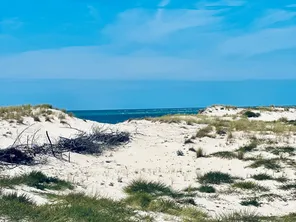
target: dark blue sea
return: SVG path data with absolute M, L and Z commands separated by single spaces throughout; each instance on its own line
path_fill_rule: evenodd
M 84 119 L 95 121 L 103 123 L 109 123 L 114 124 L 126 121 L 130 119 L 139 119 L 149 117 L 158 117 L 170 114 L 197 114 L 198 112 L 201 108 L 167 108 L 163 109 L 134 109 L 112 110 L 95 110 L 75 111 L 71 111 L 75 116 L 79 118 Z

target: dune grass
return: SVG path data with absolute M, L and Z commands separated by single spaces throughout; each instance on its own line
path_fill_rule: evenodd
M 248 152 L 251 152 L 255 150 L 257 148 L 258 144 L 257 140 L 254 140 L 249 144 L 241 147 L 236 151 L 246 153 Z
M 198 219 L 196 218 L 204 219 L 208 216 L 197 208 L 192 207 L 188 206 L 184 206 L 178 205 L 175 201 L 171 200 L 158 199 L 152 201 L 147 209 L 147 210 L 151 211 L 164 213 L 168 214 L 185 218 L 191 218 Z
M 287 122 L 277 121 L 269 122 L 258 120 L 250 120 L 247 118 L 242 118 L 233 120 L 229 120 L 217 117 L 212 117 L 199 114 L 195 115 L 169 115 L 161 117 L 153 118 L 147 118 L 145 119 L 153 122 L 172 123 L 180 123 L 184 122 L 189 125 L 198 124 L 205 124 L 216 129 L 222 129 L 222 128 L 228 132 L 234 132 L 238 131 L 245 132 L 269 132 L 281 135 L 287 133 L 292 132 L 296 132 L 296 125 L 285 123 Z M 204 132 L 200 135 L 206 135 Z
M 257 198 L 250 198 L 242 201 L 241 202 L 240 204 L 244 206 L 253 206 L 258 207 L 262 205 L 260 204 L 262 203 L 258 202 Z
M 16 106 L 0 107 L 0 120 L 16 121 L 16 122 L 21 124 L 23 122 L 23 118 L 26 117 L 30 117 L 34 119 L 34 121 L 39 122 L 41 117 L 47 118 L 51 118 L 49 117 L 55 113 L 51 110 L 53 109 L 62 111 L 64 113 L 60 113 L 58 118 L 61 118 L 62 114 L 64 117 L 67 113 L 67 111 L 62 109 L 54 108 L 52 105 L 48 104 L 44 104 L 33 106 L 29 104 L 27 105 Z M 73 114 L 70 115 L 73 116 Z
M 271 180 L 275 179 L 271 176 L 265 173 L 259 173 L 261 174 L 256 174 L 252 176 L 253 179 L 261 181 L 264 180 Z
M 221 152 L 216 152 L 211 154 L 210 156 L 217 157 L 225 159 L 233 159 L 238 158 L 238 156 L 235 152 L 225 151 L 219 151 Z
M 269 221 L 276 222 L 295 222 L 296 220 L 296 213 L 290 213 L 290 214 L 280 217 L 270 217 L 266 219 L 269 219 Z
M 246 221 L 292 221 L 296 216 L 292 214 L 282 217 L 260 217 L 255 213 L 247 211 L 234 212 L 229 214 L 220 214 L 217 218 L 212 218 L 196 207 L 188 204 L 181 204 L 177 201 L 180 196 L 171 195 L 171 193 L 179 193 L 168 186 L 159 183 L 146 181 L 146 186 L 141 180 L 141 186 L 136 185 L 131 189 L 130 185 L 124 190 L 128 193 L 128 197 L 120 201 L 97 197 L 91 197 L 81 193 L 74 193 L 63 195 L 51 194 L 52 204 L 37 205 L 27 196 L 14 193 L 6 194 L 0 193 L 0 216 L 10 221 L 50 222 L 79 221 L 84 222 L 88 221 L 117 222 L 143 222 L 154 221 L 151 214 L 140 216 L 139 211 L 148 212 L 164 213 L 164 215 L 169 215 L 178 217 L 181 221 L 188 222 L 207 222 Z M 256 198 L 249 198 L 240 202 L 245 206 L 255 206 L 257 207 L 261 205 Z M 198 190 L 203 189 L 201 186 Z
M 265 150 L 268 152 L 270 152 L 275 155 L 280 155 L 286 153 L 291 156 L 294 156 L 296 153 L 296 148 L 294 147 L 288 146 L 285 146 L 281 147 L 267 147 Z
M 59 196 L 59 202 L 54 204 L 38 206 L 26 197 L 22 197 L 15 194 L 11 195 L 2 195 L 0 203 L 0 215 L 3 216 L 12 221 L 21 221 L 39 222 L 41 221 L 48 222 L 79 221 L 97 221 L 112 222 L 116 221 L 121 222 L 137 221 L 133 219 L 136 215 L 134 211 L 123 204 L 118 202 L 103 198 L 89 197 L 82 194 L 71 194 L 63 196 Z
M 146 120 L 154 122 L 167 123 L 186 123 L 188 125 L 198 124 L 199 120 L 199 118 L 197 118 L 197 115 L 184 115 L 177 114 L 173 115 L 166 115 L 161 117 L 149 118 L 145 118 Z
M 206 155 L 203 150 L 202 148 L 198 148 L 195 152 L 196 154 L 196 158 L 206 157 Z
M 252 110 L 248 110 L 246 111 L 242 114 L 246 117 L 251 118 L 256 118 L 261 116 L 261 114 L 256 112 L 250 111 Z
M 188 186 L 187 188 L 183 189 L 184 192 L 188 192 L 189 193 L 194 192 L 199 190 L 199 188 L 198 187 Z
M 264 173 L 258 173 L 260 174 L 255 174 L 251 177 L 254 179 L 260 181 L 269 180 L 273 180 L 279 182 L 287 182 L 288 180 L 287 178 L 283 176 L 279 177 L 272 177 L 271 175 Z
M 8 193 L 1 196 L 2 201 L 3 200 L 6 201 L 15 201 L 26 204 L 33 205 L 34 203 L 27 195 L 23 194 L 12 193 Z
M 154 182 L 143 180 L 133 180 L 129 185 L 124 188 L 124 190 L 126 193 L 131 195 L 137 193 L 145 193 L 154 196 L 166 196 L 174 198 L 176 198 L 184 196 L 181 192 L 173 190 L 173 189 L 166 185 L 162 183 L 158 182 Z
M 279 159 L 275 158 L 273 159 L 260 159 L 256 160 L 251 164 L 248 166 L 251 168 L 256 168 L 263 167 L 267 169 L 276 170 L 280 170 L 281 168 L 281 167 L 279 163 Z
M 234 181 L 234 179 L 230 174 L 224 173 L 217 171 L 211 171 L 198 178 L 198 181 L 203 184 L 218 184 L 229 183 L 233 183 Z
M 290 184 L 285 184 L 279 187 L 280 189 L 285 190 L 296 190 L 296 183 L 288 183 Z
M 255 183 L 256 182 L 248 181 L 244 181 L 242 182 L 237 182 L 232 185 L 232 187 L 237 188 L 244 190 L 248 190 L 263 191 L 268 191 L 269 189 Z
M 59 179 L 55 177 L 49 177 L 42 173 L 43 172 L 35 171 L 30 172 L 32 173 L 25 174 L 23 175 L 10 178 L 0 178 L 0 186 L 3 187 L 7 187 L 12 188 L 17 185 L 25 185 L 36 188 L 42 190 L 46 189 L 57 190 L 69 189 L 73 189 L 73 185 L 69 182 L 62 180 Z
M 199 192 L 204 193 L 215 193 L 216 191 L 216 189 L 212 186 L 207 185 L 203 185 L 199 187 L 198 190 Z
M 259 214 L 253 211 L 249 211 L 246 210 L 242 211 L 236 211 L 226 214 L 221 214 L 217 216 L 216 220 L 220 222 L 256 222 L 260 221 L 261 218 L 260 218 Z
M 148 211 L 158 212 L 181 217 L 185 219 L 191 220 L 192 218 L 197 219 L 203 220 L 208 216 L 198 209 L 185 205 L 181 205 L 176 202 L 176 200 L 181 200 L 186 203 L 183 198 L 192 195 L 173 190 L 170 186 L 157 182 L 151 182 L 143 180 L 135 180 L 128 185 L 124 190 L 129 196 L 122 202 L 136 209 Z M 171 198 L 173 199 L 166 199 Z
M 196 134 L 196 137 L 199 138 L 207 137 L 211 137 L 209 134 L 213 131 L 213 127 L 209 125 L 205 127 L 200 129 Z
M 265 221 L 274 222 L 278 221 L 291 222 L 296 220 L 296 214 L 291 214 L 279 217 L 260 217 L 257 213 L 250 211 L 238 211 L 226 214 L 220 214 L 215 218 L 211 218 L 197 208 L 188 206 L 182 206 L 171 200 L 159 199 L 155 199 L 147 194 L 141 194 L 137 193 L 122 201 L 116 201 L 104 198 L 90 197 L 80 193 L 64 195 L 55 195 L 58 201 L 50 205 L 48 204 L 37 206 L 30 198 L 25 195 L 20 195 L 14 193 L 10 194 L 5 194 L 0 196 L 0 216 L 5 218 L 10 221 L 50 222 L 79 221 L 84 222 L 88 221 L 93 222 L 99 221 L 106 222 L 143 222 L 154 221 L 151 216 L 140 216 L 135 210 L 154 212 L 158 212 L 179 217 L 183 222 L 213 222 L 244 221 L 249 222 Z M 258 207 L 262 204 L 255 198 L 250 198 L 241 201 L 241 205 Z

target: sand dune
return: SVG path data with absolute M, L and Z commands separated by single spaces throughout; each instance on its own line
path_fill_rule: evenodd
M 169 123 L 162 121 L 135 120 L 113 125 L 103 124 L 79 119 L 66 115 L 64 120 L 66 124 L 55 118 L 50 122 L 41 121 L 36 123 L 32 117 L 24 117 L 23 124 L 13 123 L 6 120 L 0 121 L 0 147 L 5 148 L 13 144 L 18 134 L 23 131 L 26 127 L 30 126 L 22 135 L 19 141 L 25 143 L 28 137 L 37 131 L 36 141 L 41 144 L 48 141 L 44 133 L 48 131 L 53 141 L 57 141 L 61 137 L 75 137 L 78 129 L 87 132 L 96 127 L 130 132 L 132 138 L 130 142 L 119 147 L 112 151 L 106 151 L 101 156 L 85 155 L 72 153 L 70 162 L 62 161 L 52 157 L 48 158 L 45 164 L 33 166 L 17 166 L 13 168 L 3 168 L 1 175 L 15 176 L 35 170 L 41 171 L 50 176 L 54 176 L 72 182 L 75 186 L 75 191 L 82 191 L 89 195 L 95 194 L 119 200 L 127 196 L 123 191 L 124 187 L 134 180 L 142 178 L 146 180 L 162 182 L 177 190 L 181 190 L 190 187 L 201 187 L 198 178 L 210 171 L 219 171 L 223 173 L 227 173 L 236 178 L 235 182 L 243 182 L 250 181 L 266 188 L 266 191 L 236 188 L 233 184 L 211 185 L 216 188 L 216 193 L 207 193 L 197 192 L 194 200 L 198 207 L 213 216 L 218 214 L 241 210 L 251 210 L 265 216 L 273 215 L 278 216 L 294 212 L 296 204 L 293 189 L 285 190 L 278 188 L 284 184 L 292 184 L 296 178 L 294 162 L 296 151 L 288 153 L 283 151 L 278 155 L 266 150 L 266 147 L 296 147 L 296 132 L 293 124 L 287 128 L 278 131 L 248 130 L 236 130 L 221 126 L 225 132 L 218 133 L 217 124 L 213 128 L 211 133 L 200 138 L 195 136 L 198 130 L 203 128 L 208 124 L 190 123 L 181 121 L 177 123 Z M 229 117 L 230 121 L 235 121 L 242 118 L 247 121 L 261 121 L 296 120 L 296 108 L 278 108 L 267 110 L 251 110 L 256 113 L 260 113 L 260 117 L 252 118 L 241 117 L 245 110 L 240 108 L 232 108 L 220 106 L 215 106 L 207 109 L 202 113 L 202 118 L 198 116 L 194 117 L 202 122 L 207 118 L 217 117 L 221 119 Z M 256 148 L 249 152 L 245 151 L 243 160 L 236 158 L 229 159 L 210 155 L 217 152 L 228 151 L 237 154 L 239 148 L 254 142 L 256 137 Z M 257 168 L 248 167 L 258 159 L 274 158 L 274 162 L 278 162 L 281 168 L 276 170 L 268 167 L 261 166 Z M 288 181 L 284 183 L 274 180 L 256 180 L 250 177 L 260 173 L 270 174 L 274 178 L 286 177 Z M 18 186 L 13 189 L 29 194 L 39 205 L 47 201 L 33 193 L 27 186 Z M 261 205 L 257 207 L 253 206 L 244 206 L 240 203 L 245 199 L 257 197 Z M 198 157 L 194 150 L 203 149 L 205 157 Z M 288 158 L 290 163 L 275 158 Z M 57 115 L 62 111 L 55 111 Z

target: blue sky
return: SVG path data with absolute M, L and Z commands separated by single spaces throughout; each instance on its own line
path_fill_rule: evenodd
M 296 79 L 296 0 L 200 0 L 131 0 L 127 1 L 87 0 L 10 0 L 0 2 L 0 79 L 87 79 L 123 81 L 142 81 L 146 80 L 165 81 L 181 80 L 185 81 L 252 80 Z

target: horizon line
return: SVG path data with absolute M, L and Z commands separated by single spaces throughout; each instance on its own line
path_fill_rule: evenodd
M 258 81 L 296 81 L 296 77 L 294 78 L 276 79 L 278 78 L 272 79 L 222 79 L 212 79 L 214 80 L 204 79 L 199 80 L 193 79 L 108 79 L 88 78 L 83 79 L 81 78 L 16 78 L 0 77 L 0 80 L 19 81 L 27 81 L 38 80 L 47 81 L 58 80 L 79 81 L 95 81 L 93 80 L 100 81 L 123 81 L 128 82 L 149 81 L 153 82 L 160 81 L 181 82 L 239 82 Z

